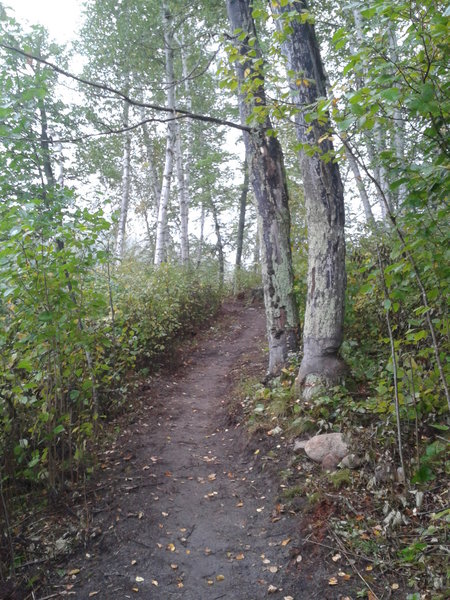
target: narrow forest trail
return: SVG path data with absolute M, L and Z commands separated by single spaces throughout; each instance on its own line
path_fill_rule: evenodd
M 258 454 L 248 448 L 245 431 L 237 425 L 229 426 L 228 403 L 231 389 L 240 378 L 250 373 L 263 375 L 266 358 L 262 350 L 265 343 L 264 309 L 239 302 L 224 305 L 218 326 L 202 333 L 185 366 L 175 374 L 161 376 L 148 394 L 141 417 L 122 434 L 113 448 L 107 452 L 94 497 L 90 530 L 96 533 L 83 552 L 72 557 L 65 567 L 64 584 L 70 583 L 72 598 L 120 600 L 128 598 L 202 600 L 253 600 L 290 597 L 295 599 L 336 598 L 318 576 L 318 565 L 311 569 L 312 560 L 295 561 L 299 551 L 298 520 L 287 515 L 272 519 L 277 497 L 278 482 L 258 468 Z

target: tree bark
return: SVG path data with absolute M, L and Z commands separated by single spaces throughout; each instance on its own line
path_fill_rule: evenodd
M 295 101 L 299 108 L 296 118 L 298 140 L 310 149 L 316 149 L 314 153 L 301 150 L 299 156 L 305 192 L 306 218 L 308 237 L 308 267 L 306 307 L 303 334 L 303 356 L 297 381 L 305 386 L 305 392 L 319 381 L 324 384 L 334 384 L 346 369 L 338 354 L 342 342 L 346 280 L 344 223 L 345 217 L 343 189 L 338 165 L 333 160 L 323 161 L 321 154 L 333 155 L 333 149 L 329 128 L 316 120 L 308 124 L 305 119 L 305 107 L 313 106 L 319 98 L 326 96 L 326 80 L 314 27 L 309 23 L 291 17 L 290 11 L 295 10 L 299 15 L 307 9 L 306 1 L 290 2 L 282 7 L 272 2 L 274 12 L 277 16 L 277 24 L 283 32 L 285 23 L 289 25 L 282 49 L 287 59 L 289 70 L 293 72 L 290 84 Z
M 204 236 L 205 214 L 205 206 L 203 201 L 201 205 L 200 226 L 200 235 L 198 244 L 197 261 L 197 268 L 199 268 L 201 264 L 203 252 Z
M 216 247 L 218 255 L 219 267 L 219 281 L 221 288 L 224 284 L 225 262 L 223 244 L 220 224 L 218 219 L 218 215 L 217 208 L 211 196 L 209 204 L 210 203 L 213 219 L 216 237 L 217 242 Z
M 124 143 L 122 165 L 122 193 L 118 232 L 117 234 L 115 254 L 117 259 L 123 258 L 127 218 L 129 206 L 131 179 L 131 135 L 126 132 Z M 124 127 L 128 127 L 129 123 L 129 104 L 125 101 L 123 112 L 123 121 Z
M 168 209 L 176 143 L 175 87 L 174 66 L 173 33 L 172 16 L 169 10 L 167 2 L 163 2 L 163 9 L 165 57 L 167 96 L 167 106 L 172 110 L 173 120 L 168 121 L 167 130 L 166 153 L 161 193 L 159 203 L 154 262 L 155 265 L 159 265 L 165 261 L 167 257 L 168 233 Z
M 264 123 L 257 124 L 248 132 L 243 133 L 249 163 L 250 177 L 257 205 L 258 213 L 262 223 L 261 252 L 262 272 L 269 347 L 269 362 L 268 373 L 272 375 L 277 373 L 285 363 L 289 352 L 298 349 L 298 316 L 293 287 L 293 274 L 290 241 L 290 218 L 287 186 L 282 151 L 278 139 L 266 133 L 271 127 L 270 119 L 266 118 Z M 257 37 L 249 0 L 227 0 L 228 17 L 232 31 L 240 30 L 246 34 L 244 39 L 240 36 L 234 36 L 234 43 L 242 59 L 235 62 L 235 67 L 240 89 L 239 102 L 241 121 L 244 125 L 256 106 L 262 107 L 266 105 L 262 70 L 254 66 L 254 60 L 262 58 Z M 252 100 L 246 103 L 242 88 L 256 77 L 261 81 L 255 90 Z
M 247 157 L 246 156 L 244 163 L 244 181 L 241 189 L 241 193 L 239 205 L 239 218 L 237 234 L 236 251 L 235 263 L 234 284 L 234 292 L 238 292 L 239 282 L 239 273 L 241 269 L 242 261 L 243 241 L 244 237 L 247 199 L 249 188 L 249 173 Z
M 181 262 L 183 265 L 187 265 L 189 261 L 189 249 L 188 226 L 188 202 L 182 149 L 181 130 L 180 125 L 177 120 L 175 129 L 176 143 L 175 149 L 176 159 L 177 183 L 177 189 L 180 213 L 181 233 L 180 237 L 181 255 Z
M 346 156 L 358 190 L 365 214 L 366 222 L 370 227 L 374 226 L 375 222 L 369 198 L 367 192 L 359 167 L 357 160 L 356 160 L 349 143 L 344 141 Z

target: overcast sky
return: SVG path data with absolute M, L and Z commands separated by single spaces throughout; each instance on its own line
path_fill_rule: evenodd
M 30 24 L 42 24 L 48 29 L 51 36 L 59 43 L 63 43 L 71 40 L 75 37 L 75 33 L 80 24 L 81 16 L 82 0 L 5 0 L 4 4 L 13 10 L 15 18 L 23 25 L 26 21 Z

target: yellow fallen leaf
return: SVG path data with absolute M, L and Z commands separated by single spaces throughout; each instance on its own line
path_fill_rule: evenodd
M 278 572 L 278 568 L 275 566 L 271 566 L 268 568 L 269 572 L 273 573 L 273 574 Z
M 337 562 L 341 557 L 342 556 L 338 553 L 332 556 L 332 560 L 333 562 Z
M 172 552 L 176 551 L 175 550 L 175 545 L 173 543 L 169 543 L 167 546 L 167 550 L 171 551 Z
M 236 560 L 243 560 L 245 557 L 246 556 L 242 553 L 241 553 L 236 556 Z
M 281 542 L 281 546 L 285 547 L 286 546 L 290 543 L 291 539 L 292 538 L 287 538 L 285 539 Z
M 211 586 L 212 585 L 214 584 L 214 581 L 212 580 L 207 580 L 207 584 Z
M 216 576 L 216 580 L 219 581 L 217 582 L 224 581 L 225 578 L 224 575 L 220 574 Z
M 139 583 L 144 582 L 144 578 L 140 576 L 136 576 L 135 581 Z
M 70 570 L 67 574 L 70 576 L 76 575 L 80 573 L 80 569 L 74 569 Z
M 89 598 L 93 597 L 100 593 L 99 591 L 93 591 L 89 593 Z
M 184 585 L 182 582 L 178 582 L 177 585 L 177 587 L 181 589 L 182 587 L 183 589 Z
M 391 589 L 395 590 L 399 589 L 399 585 L 398 583 L 394 583 L 391 585 Z
M 140 592 L 139 591 L 138 587 L 134 586 L 132 589 L 132 591 L 138 593 L 136 592 Z
M 333 577 L 331 578 L 330 578 L 328 583 L 329 583 L 330 586 L 334 586 L 338 584 L 338 580 L 334 577 Z
M 151 584 L 152 582 L 152 586 L 153 585 L 156 587 L 160 586 L 159 585 L 158 581 L 156 580 L 152 580 Z
M 243 503 L 244 502 L 240 501 L 236 504 L 236 507 L 243 507 Z
M 369 572 L 373 570 L 373 566 L 372 565 L 368 565 L 365 570 Z

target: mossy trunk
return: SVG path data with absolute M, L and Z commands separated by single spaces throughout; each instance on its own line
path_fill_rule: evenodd
M 269 348 L 269 374 L 276 374 L 285 363 L 289 352 L 297 350 L 298 340 L 298 316 L 293 288 L 293 275 L 290 239 L 290 218 L 287 187 L 282 150 L 279 141 L 266 133 L 271 129 L 270 119 L 266 118 L 264 122 L 257 125 L 251 131 L 244 134 L 251 181 L 261 225 L 261 262 Z M 241 30 L 247 34 L 243 40 L 240 36 L 233 39 L 242 59 L 234 63 L 240 88 L 239 101 L 241 120 L 245 124 L 255 106 L 262 107 L 265 103 L 263 70 L 255 65 L 261 54 L 248 0 L 227 0 L 228 15 L 232 31 Z M 256 77 L 261 82 L 254 92 L 252 101 L 246 102 L 241 89 Z
M 307 10 L 306 2 L 293 2 L 284 7 L 273 5 L 279 28 L 287 33 L 283 48 L 291 74 L 291 89 L 299 110 L 297 117 L 297 139 L 309 149 L 306 153 L 303 149 L 299 156 L 305 192 L 306 212 L 308 236 L 308 273 L 306 306 L 303 336 L 303 357 L 299 372 L 298 380 L 307 387 L 321 381 L 327 384 L 336 382 L 344 370 L 344 364 L 337 354 L 342 343 L 346 278 L 344 224 L 345 218 L 343 189 L 338 166 L 333 160 L 333 148 L 329 126 L 316 120 L 311 123 L 305 122 L 305 107 L 314 106 L 319 97 L 326 97 L 326 79 L 320 55 L 318 43 L 313 26 L 294 17 L 289 13 L 294 9 L 300 14 Z

